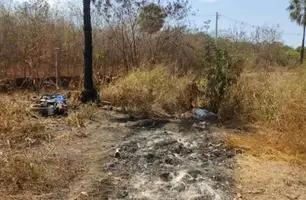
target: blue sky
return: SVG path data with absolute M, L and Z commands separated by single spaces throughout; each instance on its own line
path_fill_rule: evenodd
M 197 27 L 203 25 L 203 21 L 211 20 L 211 23 L 209 31 L 215 31 L 215 13 L 218 12 L 221 16 L 219 22 L 219 29 L 226 29 L 231 27 L 235 25 L 241 25 L 241 23 L 233 20 L 234 19 L 245 22 L 248 24 L 258 26 L 267 25 L 271 25 L 271 26 L 279 24 L 280 26 L 280 30 L 284 32 L 283 36 L 282 38 L 285 44 L 295 47 L 300 46 L 302 37 L 302 27 L 297 26 L 296 23 L 290 21 L 288 13 L 286 9 L 288 6 L 290 0 L 188 0 L 190 1 L 195 12 L 196 16 L 188 17 Z M 53 4 L 60 5 L 59 2 L 66 2 L 68 1 L 81 3 L 81 0 L 46 0 Z M 249 29 L 251 29 L 251 26 L 247 25 L 245 26 Z M 19 1 L 25 1 L 23 0 L 16 0 Z
M 196 16 L 190 18 L 198 25 L 202 24 L 206 20 L 211 19 L 211 31 L 215 30 L 215 17 L 210 15 L 214 15 L 218 11 L 221 15 L 219 22 L 219 29 L 225 29 L 239 23 L 233 20 L 229 20 L 227 17 L 246 22 L 246 23 L 259 26 L 264 25 L 280 25 L 280 30 L 284 32 L 283 36 L 283 40 L 285 44 L 295 47 L 300 46 L 301 40 L 302 27 L 297 26 L 295 23 L 290 21 L 288 13 L 286 9 L 289 3 L 289 0 L 221 0 L 190 0 L 193 6 L 193 10 L 198 10 L 196 12 Z M 222 18 L 222 15 L 227 16 Z

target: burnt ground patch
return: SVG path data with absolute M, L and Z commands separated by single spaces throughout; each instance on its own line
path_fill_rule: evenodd
M 112 183 L 112 192 L 108 194 L 108 199 L 193 199 L 222 200 L 232 199 L 232 190 L 234 183 L 232 176 L 232 170 L 234 166 L 234 150 L 226 148 L 218 134 L 213 132 L 208 129 L 191 129 L 188 134 L 184 131 L 173 132 L 163 128 L 147 126 L 143 124 L 139 124 L 136 126 L 130 126 L 134 133 L 129 135 L 113 149 L 107 159 L 110 160 L 104 165 L 103 170 L 108 173 Z M 148 128 L 139 129 L 142 125 Z M 180 129 L 178 124 L 175 125 Z

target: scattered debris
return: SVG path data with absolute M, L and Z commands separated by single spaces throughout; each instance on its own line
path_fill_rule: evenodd
M 199 129 L 205 129 L 207 126 L 205 121 L 197 123 L 192 124 L 194 125 L 192 126 Z
M 116 149 L 116 150 L 115 154 L 114 154 L 116 158 L 119 158 L 120 156 L 119 149 Z
M 202 118 L 213 117 L 217 117 L 217 116 L 216 114 L 205 109 L 197 108 L 193 110 L 193 112 L 196 118 L 197 117 Z
M 84 196 L 88 196 L 88 193 L 84 191 L 80 193 Z
M 35 101 L 31 106 L 31 110 L 37 111 L 43 116 L 64 116 L 68 115 L 68 108 L 66 100 L 62 95 L 58 94 L 53 94 L 55 95 L 44 95 L 40 98 L 39 99 L 35 98 L 31 98 Z

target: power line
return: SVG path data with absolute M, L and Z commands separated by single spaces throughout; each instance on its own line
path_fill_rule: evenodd
M 299 33 L 283 33 L 283 35 L 294 36 L 301 36 L 303 34 Z
M 222 18 L 238 23 L 249 26 L 249 27 L 254 28 L 261 28 L 262 26 L 251 24 L 247 22 L 233 18 L 234 17 L 230 17 L 222 14 L 201 14 L 199 15 L 195 15 L 193 16 L 202 17 L 211 17 L 210 19 L 211 21 L 212 17 L 216 17 L 216 29 L 218 29 L 218 21 Z M 283 32 L 282 35 L 293 36 L 300 36 L 303 34 L 299 33 L 289 33 Z M 218 30 L 216 30 L 216 37 L 218 34 Z
M 220 16 L 226 19 L 237 22 L 243 24 L 247 25 L 253 28 L 261 28 L 261 26 L 251 24 L 244 21 L 238 20 L 234 18 L 223 15 L 220 14 Z M 302 35 L 299 33 L 281 33 L 284 35 L 298 36 Z
M 249 26 L 253 28 L 258 27 L 258 28 L 261 26 L 251 24 L 244 21 L 238 20 L 231 17 L 226 17 L 228 16 L 222 15 L 220 13 L 220 16 L 226 19 L 237 22 L 238 23 L 244 24 Z
M 220 16 L 218 12 L 216 12 L 216 22 L 215 27 L 216 25 L 216 29 L 215 32 L 216 30 L 215 36 L 217 40 L 218 37 L 218 24 L 219 18 Z
M 212 14 L 210 15 L 196 15 L 194 16 L 205 17 L 214 17 L 215 15 L 216 14 Z

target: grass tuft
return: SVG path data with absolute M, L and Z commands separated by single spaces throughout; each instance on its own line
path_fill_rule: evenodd
M 118 80 L 114 83 L 106 87 L 103 87 L 101 92 L 103 99 L 108 101 L 117 106 L 124 107 L 129 112 L 137 115 L 139 114 L 148 116 L 157 115 L 171 115 L 181 113 L 188 109 L 190 105 L 190 95 L 189 84 L 193 77 L 189 76 L 185 76 L 179 77 L 171 75 L 169 71 L 164 67 L 157 67 L 151 70 L 145 69 L 140 69 L 134 70 L 124 77 Z

